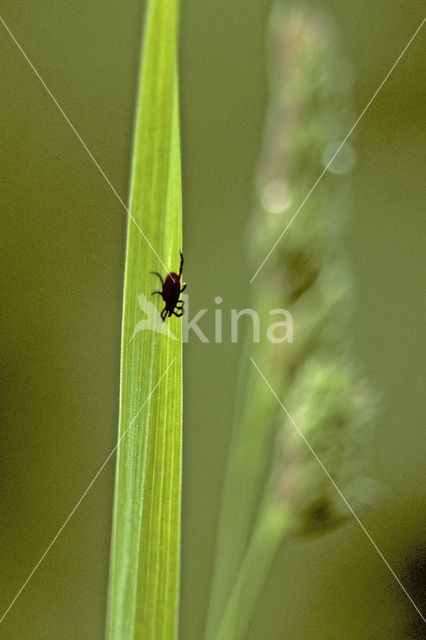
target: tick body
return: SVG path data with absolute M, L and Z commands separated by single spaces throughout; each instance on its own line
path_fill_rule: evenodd
M 150 272 L 155 275 L 156 275 L 160 278 L 162 285 L 162 291 L 154 291 L 151 295 L 157 294 L 161 296 L 165 304 L 165 306 L 161 313 L 161 317 L 164 323 L 166 318 L 174 315 L 178 317 L 182 316 L 184 312 L 184 302 L 179 299 L 180 295 L 185 289 L 187 285 L 186 283 L 181 283 L 181 279 L 184 259 L 182 254 L 180 251 L 180 264 L 179 273 L 171 272 L 167 274 L 165 281 L 158 272 Z

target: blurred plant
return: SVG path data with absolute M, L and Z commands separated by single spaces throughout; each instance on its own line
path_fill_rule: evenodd
M 248 235 L 253 268 L 257 268 L 284 229 L 286 233 L 264 265 L 252 289 L 252 305 L 261 314 L 279 305 L 292 311 L 295 343 L 273 344 L 265 342 L 250 348 L 254 364 L 239 382 L 241 390 L 223 492 L 214 575 L 205 638 L 209 640 L 238 640 L 243 637 L 277 549 L 289 535 L 319 534 L 337 526 L 351 514 L 298 430 L 299 429 L 351 506 L 371 498 L 373 485 L 363 474 L 363 462 L 375 404 L 373 395 L 349 355 L 347 327 L 351 304 L 351 282 L 338 250 L 349 198 L 347 184 L 340 176 L 353 166 L 354 152 L 348 144 L 330 162 L 348 128 L 351 69 L 341 56 L 333 30 L 321 15 L 278 3 L 272 9 L 269 25 L 270 95 L 265 134 L 256 185 L 256 201 Z M 293 223 L 290 207 L 304 201 L 303 210 Z M 268 383 L 283 401 L 283 409 L 274 398 Z M 321 181 L 315 182 L 329 163 L 328 170 Z
M 147 10 L 135 127 L 129 209 L 132 217 L 128 224 L 123 311 L 120 391 L 119 440 L 116 474 L 107 626 L 106 637 L 110 640 L 169 640 L 176 636 L 179 584 L 182 399 L 182 352 L 181 325 L 177 319 L 171 328 L 176 339 L 154 331 L 133 331 L 141 319 L 140 292 L 153 290 L 153 276 L 148 272 L 159 269 L 158 255 L 170 269 L 175 268 L 182 245 L 181 173 L 178 105 L 176 40 L 178 0 L 149 0 Z

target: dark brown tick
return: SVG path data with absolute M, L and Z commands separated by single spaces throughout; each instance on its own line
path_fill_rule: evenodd
M 184 312 L 184 302 L 179 300 L 180 294 L 186 289 L 187 284 L 183 282 L 181 288 L 181 279 L 184 259 L 183 258 L 182 252 L 180 252 L 181 259 L 180 263 L 179 274 L 172 272 L 168 273 L 165 282 L 159 272 L 149 272 L 160 277 L 162 285 L 162 291 L 155 291 L 150 295 L 159 294 L 165 303 L 165 307 L 161 313 L 161 317 L 164 323 L 167 316 L 171 316 L 174 315 L 178 317 L 182 316 Z

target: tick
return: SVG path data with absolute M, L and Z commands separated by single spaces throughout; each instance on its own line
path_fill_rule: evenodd
M 183 282 L 181 288 L 181 280 L 184 258 L 181 251 L 180 254 L 181 258 L 180 263 L 179 274 L 172 272 L 169 273 L 164 281 L 161 275 L 157 272 L 149 272 L 160 277 L 162 285 L 162 291 L 155 291 L 150 295 L 158 294 L 161 296 L 165 304 L 165 308 L 161 311 L 161 317 L 164 323 L 167 316 L 171 316 L 174 315 L 178 317 L 182 316 L 184 312 L 184 302 L 179 300 L 180 294 L 186 289 L 187 284 Z

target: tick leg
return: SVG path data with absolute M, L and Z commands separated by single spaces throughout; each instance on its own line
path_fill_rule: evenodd
M 162 276 L 157 272 L 150 272 L 151 274 L 156 275 L 160 278 L 162 285 L 164 285 L 164 282 Z
M 180 250 L 181 261 L 180 261 L 179 278 L 180 278 L 182 274 L 184 260 L 182 252 Z
M 178 316 L 176 317 L 181 317 L 184 313 L 184 303 L 181 299 L 177 304 L 174 311 L 174 315 Z M 177 311 L 180 311 L 180 313 L 175 312 Z
M 181 289 L 180 288 L 180 293 L 181 293 L 186 289 L 187 285 L 187 283 L 183 283 L 183 285 Z
M 155 291 L 151 293 L 151 295 L 158 294 L 162 296 L 162 292 L 160 291 Z
M 160 315 L 161 315 L 162 321 L 164 322 L 165 320 L 166 315 L 167 317 L 167 310 L 168 309 L 164 308 Z

